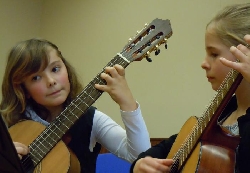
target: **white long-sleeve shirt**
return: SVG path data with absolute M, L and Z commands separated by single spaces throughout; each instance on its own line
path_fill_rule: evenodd
M 134 111 L 128 112 L 120 110 L 121 114 L 122 120 L 125 126 L 125 129 L 112 120 L 109 116 L 97 110 L 95 111 L 92 130 L 91 135 L 89 148 L 92 152 L 96 142 L 100 143 L 104 147 L 111 152 L 119 157 L 129 161 L 129 162 L 133 162 L 137 157 L 140 153 L 146 150 L 151 147 L 149 135 L 146 125 L 141 113 L 140 107 L 138 104 L 138 108 Z

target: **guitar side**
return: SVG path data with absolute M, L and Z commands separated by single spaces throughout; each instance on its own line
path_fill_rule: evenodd
M 75 173 L 80 172 L 80 165 L 78 160 L 74 153 L 69 150 L 63 141 L 59 141 L 46 156 L 36 167 L 34 171 L 34 172 L 41 173 L 55 172 L 62 173 Z M 16 124 L 9 128 L 9 132 L 13 141 L 22 143 L 28 146 L 29 145 L 37 138 L 46 127 L 43 125 L 37 122 L 30 120 L 25 120 Z

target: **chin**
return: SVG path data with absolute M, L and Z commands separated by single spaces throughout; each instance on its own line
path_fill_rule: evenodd
M 67 100 L 65 99 L 56 99 L 51 103 L 53 107 L 54 106 L 58 106 L 64 104 L 64 102 Z
M 219 86 L 215 85 L 211 85 L 213 90 L 216 91 L 219 89 Z
M 218 92 L 219 87 L 215 87 L 211 89 L 215 90 L 214 91 Z

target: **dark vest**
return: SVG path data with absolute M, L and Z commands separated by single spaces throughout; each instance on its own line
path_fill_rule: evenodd
M 96 165 L 96 160 L 99 153 L 101 149 L 101 145 L 97 142 L 92 153 L 89 149 L 90 139 L 93 123 L 93 119 L 96 108 L 94 107 L 90 107 L 85 114 L 81 116 L 77 122 L 73 125 L 69 131 L 69 132 L 71 136 L 71 140 L 68 144 L 68 146 L 74 153 L 77 157 L 81 165 L 81 173 L 95 173 Z

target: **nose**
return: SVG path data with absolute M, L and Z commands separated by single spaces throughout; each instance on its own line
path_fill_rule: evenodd
M 47 76 L 47 86 L 50 87 L 56 85 L 56 80 L 52 77 L 54 76 L 48 75 Z
M 207 58 L 206 56 L 201 64 L 201 68 L 205 70 L 209 69 L 210 67 L 210 66 L 207 60 Z

